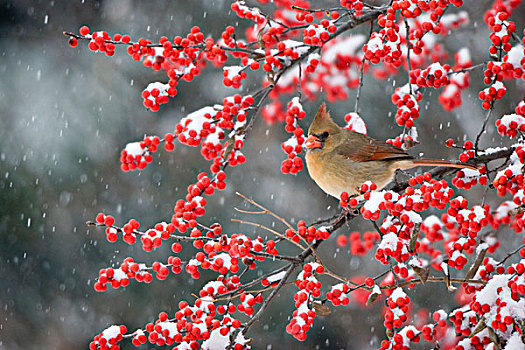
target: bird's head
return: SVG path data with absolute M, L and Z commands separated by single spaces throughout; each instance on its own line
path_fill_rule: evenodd
M 330 151 L 338 145 L 338 141 L 341 135 L 341 128 L 331 119 L 330 114 L 326 111 L 326 107 L 325 103 L 322 103 L 308 131 L 308 137 L 306 140 L 305 145 L 308 149 L 309 152 L 318 151 Z

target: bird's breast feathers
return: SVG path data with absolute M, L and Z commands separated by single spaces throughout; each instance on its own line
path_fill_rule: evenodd
M 395 170 L 393 166 L 394 161 L 380 161 L 354 162 L 339 154 L 332 152 L 325 154 L 321 152 L 308 152 L 306 155 L 307 168 L 311 177 L 323 191 L 339 199 L 342 192 L 346 192 L 352 195 L 359 194 L 358 189 L 360 185 L 367 181 L 374 181 L 379 188 L 383 188 L 392 180 Z

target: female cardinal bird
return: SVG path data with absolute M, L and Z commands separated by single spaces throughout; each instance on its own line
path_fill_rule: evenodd
M 397 169 L 409 169 L 418 166 L 436 166 L 473 169 L 478 171 L 477 167 L 469 164 L 452 162 L 444 160 L 422 159 L 415 159 L 400 148 L 382 141 L 376 140 L 366 135 L 345 129 L 339 126 L 332 120 L 323 102 L 308 130 L 308 137 L 305 144 L 307 148 L 306 155 L 307 168 L 311 177 L 324 192 L 339 199 L 344 190 L 350 195 L 359 195 L 358 189 L 365 181 L 373 181 L 380 190 L 392 181 Z

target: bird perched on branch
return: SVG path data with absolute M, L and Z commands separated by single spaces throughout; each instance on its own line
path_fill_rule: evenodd
M 308 137 L 305 144 L 307 148 L 306 155 L 306 160 L 308 171 L 311 177 L 324 192 L 339 199 L 343 191 L 351 195 L 358 195 L 360 186 L 367 181 L 373 181 L 380 190 L 392 181 L 397 169 L 403 170 L 421 166 L 465 168 L 479 170 L 476 166 L 469 164 L 444 160 L 424 159 L 415 159 L 400 148 L 387 143 L 353 131 L 347 130 L 339 126 L 332 120 L 323 102 L 308 130 Z

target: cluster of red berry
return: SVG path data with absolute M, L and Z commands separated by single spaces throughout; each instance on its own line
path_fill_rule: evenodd
M 298 97 L 294 97 L 288 104 L 288 107 L 286 119 L 285 131 L 293 135 L 286 141 L 281 144 L 281 147 L 288 157 L 281 164 L 281 172 L 285 174 L 291 173 L 292 174 L 296 174 L 304 168 L 303 160 L 298 155 L 302 153 L 303 149 L 303 145 L 305 141 L 303 129 L 299 126 L 298 121 L 304 118 L 306 115 Z
M 313 323 L 315 316 L 315 311 L 312 307 L 311 304 L 314 299 L 320 296 L 321 292 L 320 290 L 321 284 L 315 276 L 315 273 L 323 273 L 324 269 L 323 266 L 316 263 L 308 263 L 303 266 L 303 269 L 297 278 L 295 283 L 299 290 L 294 296 L 295 305 L 295 309 L 292 314 L 292 318 L 286 327 L 286 331 L 298 340 L 303 341 L 306 339 L 307 333 Z

